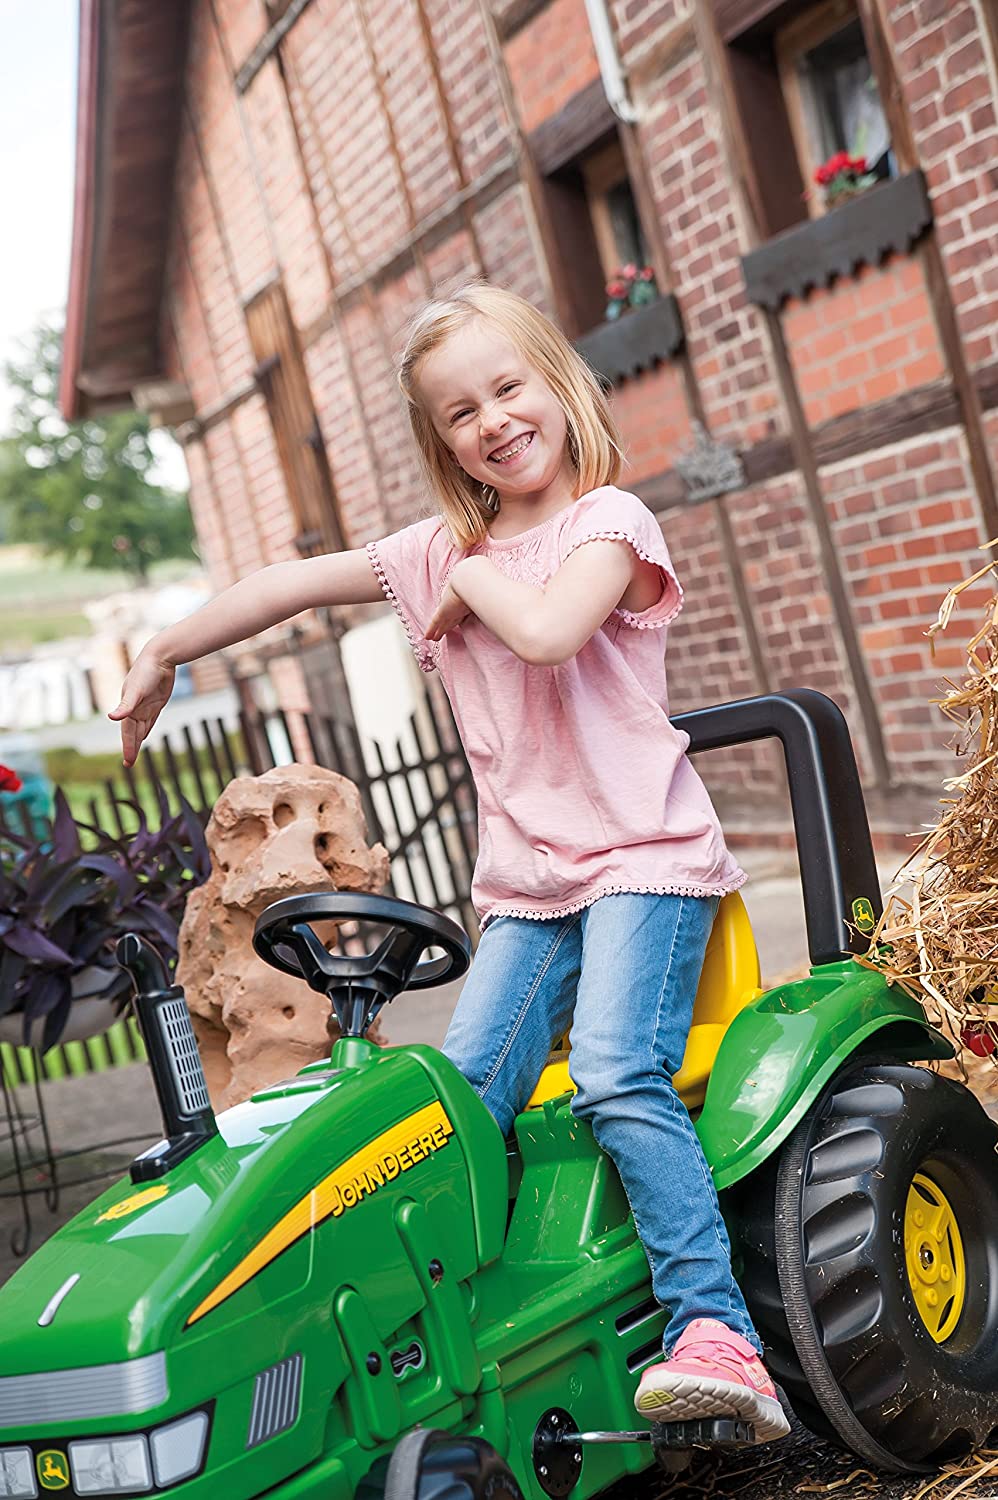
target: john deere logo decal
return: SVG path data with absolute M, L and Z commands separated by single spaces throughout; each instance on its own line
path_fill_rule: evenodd
M 865 933 L 873 931 L 876 925 L 876 918 L 870 901 L 866 898 L 861 897 L 855 899 L 852 903 L 852 911 L 856 927 L 860 932 Z
M 338 1218 L 386 1185 L 446 1148 L 454 1129 L 439 1100 L 410 1114 L 361 1148 L 301 1198 L 214 1289 L 200 1302 L 187 1319 L 188 1328 L 239 1289 L 281 1253 L 328 1218 Z
M 96 1223 L 100 1223 L 120 1219 L 134 1212 L 145 1205 L 157 1201 L 167 1195 L 170 1189 L 168 1184 L 158 1184 L 131 1195 L 108 1208 L 97 1218 Z
M 47 1450 L 38 1454 L 36 1458 L 36 1467 L 40 1484 L 46 1490 L 61 1490 L 69 1487 L 69 1469 L 67 1456 L 59 1450 Z

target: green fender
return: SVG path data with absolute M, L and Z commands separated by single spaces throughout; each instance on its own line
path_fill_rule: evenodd
M 788 1137 L 831 1076 L 858 1050 L 886 1052 L 898 1061 L 953 1057 L 953 1048 L 941 1033 L 930 1026 L 920 1005 L 896 986 L 889 986 L 881 974 L 849 960 L 816 967 L 808 978 L 772 989 L 742 1009 L 727 1028 L 711 1072 L 703 1107 L 695 1125 L 719 1192 L 755 1170 Z M 891 1030 L 878 1038 L 881 1046 L 869 1047 L 870 1037 Z

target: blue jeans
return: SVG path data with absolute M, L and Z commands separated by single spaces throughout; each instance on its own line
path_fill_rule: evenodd
M 667 1354 L 693 1318 L 715 1318 L 762 1348 L 731 1270 L 730 1247 L 710 1172 L 688 1113 L 673 1087 L 672 1076 L 681 1066 L 706 947 L 719 898 L 627 893 L 604 896 L 578 914 L 545 921 L 500 916 L 487 926 L 442 1048 L 474 1087 L 506 1135 L 532 1093 L 553 1043 L 571 1026 L 571 1073 L 577 1089 L 571 1107 L 577 1118 L 589 1121 L 599 1144 L 618 1168 L 651 1269 L 654 1296 L 671 1314 L 662 1339 Z

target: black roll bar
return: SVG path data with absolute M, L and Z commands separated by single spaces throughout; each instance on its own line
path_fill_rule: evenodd
M 690 736 L 690 755 L 770 737 L 779 739 L 784 750 L 803 890 L 809 953 L 813 964 L 831 963 L 867 950 L 868 942 L 863 932 L 850 929 L 847 923 L 860 921 L 865 930 L 882 912 L 881 892 L 863 794 L 848 726 L 838 706 L 823 693 L 804 688 L 743 699 L 678 715 L 671 722 Z

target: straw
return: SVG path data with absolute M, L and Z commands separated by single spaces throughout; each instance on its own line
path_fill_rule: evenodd
M 947 695 L 930 701 L 958 728 L 950 746 L 970 767 L 944 780 L 943 790 L 957 795 L 940 798 L 941 816 L 899 868 L 868 950 L 857 962 L 879 971 L 924 1005 L 931 1020 L 950 1036 L 962 1061 L 967 1058 L 966 1037 L 974 1031 L 998 1042 L 998 908 L 998 594 L 988 604 L 982 624 L 966 647 L 967 675 L 959 684 L 946 677 Z M 934 656 L 936 636 L 947 628 L 961 593 L 998 568 L 994 559 L 948 592 L 927 634 Z M 910 880 L 910 897 L 900 890 Z M 989 549 L 998 545 L 998 537 L 984 545 Z

